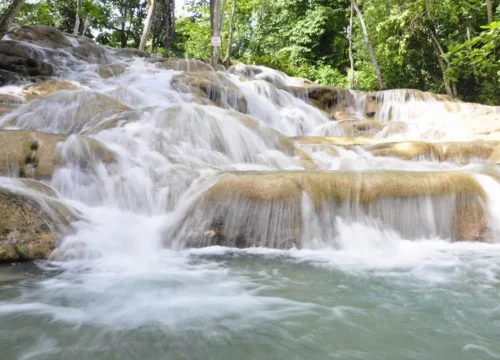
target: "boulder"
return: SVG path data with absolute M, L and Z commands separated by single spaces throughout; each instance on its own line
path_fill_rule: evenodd
M 389 142 L 366 146 L 365 149 L 376 156 L 396 157 L 405 160 L 421 160 L 445 162 L 451 162 L 464 165 L 474 162 L 487 162 L 493 154 L 494 150 L 500 143 L 493 141 L 477 141 L 455 142 L 443 142 L 431 143 L 419 141 L 406 141 L 402 142 Z
M 12 83 L 16 81 L 16 75 L 22 79 L 25 77 L 52 76 L 55 72 L 54 67 L 43 59 L 43 56 L 35 51 L 27 45 L 16 41 L 0 41 L 0 69 L 2 69 L 2 78 L 5 83 Z
M 103 65 L 99 65 L 98 68 L 98 73 L 101 77 L 105 79 L 123 74 L 127 69 L 127 65 L 122 63 L 112 63 L 114 64 Z
M 107 65 L 117 61 L 110 51 L 106 47 L 96 44 L 92 43 L 88 43 L 71 48 L 70 51 L 77 59 L 85 61 L 92 64 L 96 64 Z
M 15 72 L 7 70 L 1 69 L 0 70 L 0 86 L 3 86 L 11 84 L 19 83 L 25 81 L 27 81 L 24 76 L 20 75 Z M 0 67 L 2 66 L 0 62 Z
M 53 93 L 63 90 L 75 90 L 80 88 L 79 84 L 75 82 L 66 80 L 50 80 L 36 83 L 27 86 L 23 88 L 22 93 L 24 97 L 27 101 L 31 100 L 45 97 Z
M 195 72 L 214 71 L 212 66 L 200 60 L 192 59 L 184 59 L 166 58 L 168 59 L 160 58 L 155 58 L 150 60 L 155 63 L 160 68 L 186 72 Z
M 24 26 L 17 28 L 6 34 L 7 37 L 12 40 L 27 42 L 32 43 L 44 48 L 48 48 L 57 49 L 70 47 L 74 46 L 69 37 L 60 31 L 53 27 L 44 25 L 31 25 L 29 26 Z
M 113 127 L 116 123 L 116 119 L 122 112 L 131 110 L 129 107 L 103 94 L 89 90 L 76 90 L 68 91 L 66 90 L 53 93 L 43 98 L 35 100 L 21 106 L 15 111 L 3 118 L 4 122 L 0 126 L 14 126 L 30 130 L 37 130 L 55 133 L 66 133 L 64 134 L 87 132 L 93 132 L 97 128 L 102 129 L 108 127 Z
M 336 236 L 335 219 L 339 218 L 346 222 L 364 222 L 369 225 L 374 223 L 397 231 L 406 239 L 418 239 L 423 237 L 436 236 L 462 241 L 491 241 L 488 214 L 485 206 L 486 194 L 473 175 L 459 172 L 374 171 L 366 172 L 320 171 L 279 171 L 275 172 L 240 172 L 224 174 L 218 180 L 190 210 L 185 220 L 168 235 L 178 239 L 187 239 L 187 245 L 192 246 L 220 245 L 242 247 L 260 246 L 276 248 L 307 247 L 312 237 L 319 236 L 322 241 L 332 241 Z M 336 243 L 324 243 L 325 246 L 336 246 Z
M 0 94 L 0 117 L 14 110 L 15 109 L 25 101 L 20 97 L 14 95 L 8 94 Z
M 119 49 L 114 52 L 118 56 L 128 58 L 136 57 L 145 58 L 150 58 L 151 54 L 145 51 L 133 48 L 122 48 L 124 49 Z
M 0 183 L 0 262 L 10 262 L 43 259 L 47 259 L 56 246 L 60 236 L 72 230 L 71 223 L 81 219 L 77 212 L 58 201 L 53 189 L 42 183 L 32 180 L 28 182 L 15 184 L 16 191 L 11 187 L 3 187 Z
M 213 102 L 217 105 L 224 108 L 230 108 L 246 114 L 247 108 L 247 103 L 246 99 L 239 89 L 223 74 L 215 72 L 191 72 L 189 73 L 181 74 L 174 77 L 172 81 L 172 86 L 180 92 L 189 93 L 200 96 L 205 97 Z
M 55 247 L 56 241 L 56 236 L 50 226 L 51 220 L 49 216 L 38 203 L 23 196 L 3 188 L 0 188 L 0 262 L 44 259 L 48 257 Z
M 46 179 L 50 179 L 55 170 L 58 166 L 63 165 L 68 161 L 69 153 L 62 154 L 58 149 L 59 144 L 67 141 L 68 136 L 57 134 L 49 134 L 36 131 L 16 130 L 8 131 L 0 131 L 0 142 L 2 145 L 0 148 L 0 175 L 5 176 L 11 176 L 25 178 Z M 115 161 L 115 155 L 97 140 L 84 137 L 75 137 L 70 148 L 80 153 L 80 157 L 74 163 L 80 166 L 87 166 L 94 165 L 96 160 L 108 163 Z M 86 148 L 82 150 L 82 146 Z

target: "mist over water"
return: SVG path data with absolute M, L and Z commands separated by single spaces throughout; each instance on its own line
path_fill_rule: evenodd
M 291 142 L 289 136 L 346 136 L 338 122 L 308 102 L 307 97 L 283 89 L 305 85 L 303 81 L 266 68 L 240 65 L 217 75 L 219 84 L 236 89 L 243 96 L 246 112 L 236 111 L 243 106 L 243 99 L 229 92 L 208 105 L 198 94 L 171 86 L 183 72 L 163 69 L 143 59 L 124 59 L 109 51 L 109 62 L 127 63 L 124 73 L 103 80 L 95 64 L 75 60 L 71 54 L 58 57 L 58 77 L 73 81 L 77 89 L 59 91 L 42 98 L 28 101 L 0 119 L 2 127 L 71 135 L 56 148 L 62 161 L 47 184 L 55 191 L 57 200 L 79 215 L 72 232 L 64 235 L 48 261 L 0 267 L 0 347 L 4 359 L 495 359 L 500 358 L 500 266 L 498 181 L 486 173 L 483 159 L 461 162 L 375 156 L 360 145 L 322 147 Z M 438 196 L 413 196 L 402 201 L 383 199 L 369 208 L 361 199 L 324 203 L 319 211 L 317 201 L 301 188 L 300 201 L 257 204 L 240 197 L 213 205 L 206 195 L 221 180 L 247 172 L 271 173 L 305 171 L 297 149 L 304 151 L 319 170 L 355 172 L 355 176 L 381 171 L 436 172 L 454 170 L 470 174 L 482 190 L 493 243 L 457 242 L 447 224 L 457 222 L 450 212 L 461 200 L 449 192 Z M 444 102 L 420 95 L 409 99 L 407 93 L 387 92 L 375 120 L 384 123 L 396 119 L 408 125 L 405 131 L 386 137 L 390 140 L 474 140 L 465 126 L 458 126 L 468 108 L 449 109 Z M 206 244 L 197 240 L 224 213 L 227 239 L 249 233 L 257 246 L 244 249 Z M 0 177 L 0 185 L 45 202 L 48 210 L 53 208 L 50 198 L 15 177 Z M 362 118 L 367 94 L 348 93 L 351 115 Z M 106 161 L 87 139 L 97 140 L 113 153 L 113 161 Z M 0 92 L 22 96 L 21 87 L 6 86 Z M 301 224 L 298 237 L 288 224 Z

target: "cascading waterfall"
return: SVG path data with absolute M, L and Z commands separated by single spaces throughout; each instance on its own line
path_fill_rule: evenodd
M 461 346 L 449 350 L 458 357 L 475 353 L 475 358 L 499 358 L 500 349 L 493 339 L 498 332 L 497 284 L 500 253 L 499 180 L 500 142 L 494 128 L 500 114 L 499 108 L 457 102 L 445 97 L 409 90 L 395 90 L 369 94 L 322 86 L 263 67 L 238 64 L 218 73 L 202 61 L 138 57 L 60 33 L 51 38 L 64 46 L 8 35 L 1 43 L 17 47 L 30 56 L 53 67 L 51 80 L 0 87 L 0 100 L 10 106 L 0 118 L 0 215 L 4 201 L 28 199 L 24 209 L 35 209 L 55 238 L 48 260 L 39 263 L 33 279 L 10 277 L 0 272 L 0 338 L 6 339 L 9 358 L 100 357 L 108 345 L 115 349 L 122 347 L 124 358 L 165 358 L 148 349 L 157 346 L 167 359 L 198 358 L 211 349 L 210 358 L 249 358 L 245 353 L 246 331 L 263 349 L 247 350 L 259 359 L 280 342 L 280 351 L 279 359 L 294 354 L 299 358 L 354 358 L 353 340 L 361 333 L 372 342 L 355 355 L 366 358 L 382 343 L 404 329 L 391 321 L 394 312 L 402 312 L 401 303 L 412 301 L 431 310 L 423 316 L 413 310 L 407 318 L 418 319 L 417 332 L 427 327 L 435 313 L 450 311 L 442 293 L 425 293 L 436 285 L 442 292 L 459 293 L 468 311 L 483 306 L 485 313 L 443 314 L 442 324 L 457 321 L 436 334 L 440 341 L 451 341 L 447 334 L 453 329 Z M 477 341 L 460 329 L 475 316 L 496 323 L 480 329 Z M 33 346 L 20 348 L 13 337 L 36 339 Z M 330 345 L 331 339 L 346 338 L 347 350 Z M 385 359 L 401 358 L 403 344 L 398 352 L 386 353 Z M 380 324 L 381 334 L 370 332 L 374 321 Z M 485 290 L 477 302 L 467 295 Z M 327 300 L 340 295 L 333 311 Z M 408 333 L 408 344 L 420 339 Z M 145 343 L 129 347 L 136 337 Z M 0 233 L 14 231 L 7 225 Z

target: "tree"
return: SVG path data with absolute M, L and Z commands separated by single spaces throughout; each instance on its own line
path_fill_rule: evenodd
M 488 23 L 491 24 L 494 20 L 494 16 L 492 0 L 485 0 L 486 7 L 487 9 Z
M 231 51 L 233 39 L 234 26 L 236 10 L 237 6 L 237 0 L 233 0 L 231 15 L 229 28 L 228 31 L 228 40 L 226 52 L 226 55 L 224 59 L 224 64 L 227 66 L 231 65 L 230 64 L 231 55 Z
M 211 63 L 214 68 L 218 65 L 220 57 L 221 35 L 220 21 L 221 17 L 221 7 L 220 0 L 210 0 L 210 13 L 212 42 L 211 45 Z
M 355 11 L 356 11 L 359 22 L 362 29 L 364 41 L 369 53 L 371 61 L 375 70 L 377 78 L 378 86 L 379 90 L 383 90 L 385 88 L 381 73 L 380 68 L 378 64 L 372 44 L 370 41 L 366 25 L 361 11 L 355 0 L 351 0 L 351 3 Z
M 349 33 L 349 52 L 350 68 L 351 74 L 350 72 L 349 87 L 350 89 L 354 89 L 355 73 L 355 68 L 353 52 L 353 21 L 354 7 L 352 3 L 351 2 L 350 11 Z
M 15 18 L 19 12 L 25 1 L 26 0 L 13 0 L 11 3 L 2 15 L 0 19 L 0 38 L 7 33 L 10 24 Z
M 140 50 L 144 51 L 145 49 L 146 43 L 150 32 L 151 26 L 152 21 L 155 10 L 156 5 L 155 0 L 150 0 L 150 3 L 148 12 L 144 26 L 143 31 L 140 42 L 139 49 Z
M 163 57 L 168 59 L 173 38 L 175 22 L 175 5 L 174 0 L 164 0 L 166 19 L 166 26 L 165 24 L 166 31 L 164 45 L 164 50 Z

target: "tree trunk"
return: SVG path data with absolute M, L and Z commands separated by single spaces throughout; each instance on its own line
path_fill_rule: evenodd
M 211 52 L 211 65 L 215 68 L 219 61 L 220 55 L 220 44 L 221 40 L 220 35 L 221 35 L 220 22 L 221 7 L 220 0 L 210 0 L 210 6 L 211 28 L 212 41 Z
M 8 32 L 8 28 L 10 24 L 15 18 L 23 5 L 25 1 L 26 0 L 13 0 L 12 2 L 2 15 L 0 18 L 0 39 Z
M 166 31 L 164 49 L 163 57 L 168 59 L 170 50 L 174 32 L 175 18 L 175 4 L 174 0 L 164 0 L 165 9 L 166 13 Z
M 485 0 L 486 5 L 487 9 L 488 23 L 491 24 L 494 20 L 494 16 L 492 0 Z
M 231 17 L 230 20 L 230 25 L 228 31 L 228 39 L 226 55 L 224 59 L 224 63 L 226 66 L 230 66 L 231 50 L 233 38 L 234 24 L 237 5 L 237 0 L 233 0 Z
M 454 87 L 448 80 L 447 75 L 447 69 L 449 65 L 448 60 L 444 56 L 444 51 L 439 42 L 431 27 L 428 27 L 427 29 L 433 45 L 436 57 L 437 57 L 438 63 L 441 70 L 446 91 L 449 96 L 453 98 L 455 94 Z
M 82 35 L 85 35 L 90 25 L 90 21 L 89 18 L 91 18 L 87 15 L 85 19 L 84 24 Z M 96 6 L 99 2 L 99 0 L 93 0 L 93 5 Z
M 354 7 L 352 3 L 351 5 L 350 19 L 349 32 L 349 57 L 350 61 L 351 71 L 349 82 L 349 87 L 350 89 L 354 89 L 355 74 L 355 68 L 353 52 L 353 23 Z
M 147 40 L 150 32 L 152 20 L 156 5 L 155 0 L 151 0 L 150 5 L 147 16 L 145 21 L 141 38 L 139 48 L 139 50 L 144 51 L 145 49 Z
M 385 88 L 378 63 L 376 59 L 375 53 L 372 45 L 369 38 L 365 22 L 362 14 L 360 9 L 355 0 L 351 0 L 351 4 L 355 10 L 363 32 L 363 38 L 366 45 L 373 65 L 376 73 L 379 90 L 383 90 Z
M 82 9 L 83 1 L 84 0 L 76 0 L 76 4 L 77 6 L 76 8 L 75 23 L 73 31 L 73 35 L 79 35 L 80 21 L 80 17 Z

